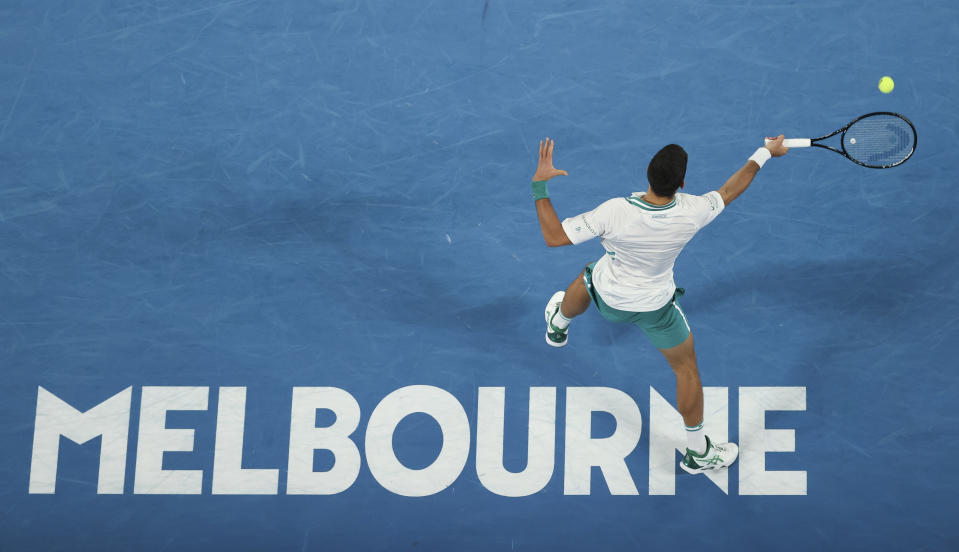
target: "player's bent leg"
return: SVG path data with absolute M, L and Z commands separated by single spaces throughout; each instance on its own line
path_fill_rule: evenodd
M 585 269 L 568 287 L 563 298 L 561 308 L 561 313 L 566 319 L 571 319 L 585 312 L 588 308 L 591 302 L 591 298 L 584 282 Z
M 569 324 L 573 318 L 586 311 L 589 306 L 591 299 L 583 281 L 583 272 L 568 287 L 566 291 L 558 291 L 551 297 L 546 306 L 545 317 L 547 325 L 546 334 L 546 343 L 554 347 L 564 347 L 568 341 Z
M 677 384 L 677 407 L 687 427 L 693 427 L 701 423 L 703 419 L 703 396 L 702 387 L 698 372 L 693 336 L 689 334 L 687 338 L 677 346 L 667 349 L 659 349 L 675 373 Z
M 733 443 L 713 443 L 703 431 L 703 392 L 698 370 L 692 333 L 684 341 L 675 347 L 660 350 L 674 371 L 677 381 L 677 407 L 684 419 L 688 441 L 688 446 L 680 466 L 689 473 L 698 473 L 730 466 L 738 456 L 738 446 Z

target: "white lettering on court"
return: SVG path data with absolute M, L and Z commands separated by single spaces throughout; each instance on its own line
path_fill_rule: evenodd
M 360 407 L 354 397 L 345 390 L 333 387 L 293 387 L 287 484 L 287 494 L 303 495 L 307 494 L 328 495 L 339 493 L 349 488 L 357 478 L 361 468 L 361 457 L 356 445 L 350 436 L 358 428 L 361 413 Z M 330 450 L 334 457 L 334 464 L 328 471 L 314 472 L 314 450 Z M 328 427 L 316 427 L 316 413 L 318 409 L 327 409 L 333 412 L 336 420 Z
M 528 496 L 542 490 L 549 482 L 553 474 L 555 449 L 556 387 L 530 387 L 528 419 L 527 462 L 525 469 L 519 472 L 509 472 L 504 467 L 505 387 L 480 387 L 478 395 L 478 409 L 476 451 L 476 469 L 479 480 L 487 489 L 498 495 L 514 497 Z
M 55 492 L 61 435 L 78 444 L 82 444 L 98 436 L 102 437 L 100 445 L 100 459 L 97 489 L 97 494 L 123 494 L 132 392 L 132 387 L 128 387 L 115 395 L 84 412 L 79 411 L 42 387 L 38 387 L 37 405 L 29 485 L 29 494 L 50 494 Z
M 366 433 L 365 448 L 368 465 L 373 476 L 387 490 L 403 496 L 425 496 L 437 493 L 445 489 L 460 475 L 468 458 L 470 446 L 470 428 L 468 419 L 460 402 L 447 391 L 433 386 L 416 385 L 401 388 L 387 395 L 375 408 L 370 417 Z M 395 429 L 402 419 L 413 413 L 424 413 L 435 419 L 441 428 L 443 441 L 439 455 L 432 464 L 422 469 L 410 469 L 403 465 L 395 455 L 392 442 Z
M 765 412 L 770 411 L 806 411 L 806 387 L 740 387 L 739 392 L 740 449 L 739 468 L 739 494 L 744 495 L 807 495 L 806 471 L 765 471 L 765 453 L 770 452 L 795 452 L 795 431 L 791 429 L 765 429 Z
M 654 389 L 650 386 L 650 414 L 649 495 L 675 495 L 676 471 L 680 470 L 683 476 L 688 475 L 678 468 L 678 458 L 676 452 L 685 453 L 687 443 L 682 415 Z M 726 442 L 728 438 L 728 389 L 724 387 L 704 387 L 704 430 L 711 440 L 717 443 Z M 707 477 L 728 496 L 728 469 L 704 472 Z
M 624 459 L 636 448 L 642 432 L 642 417 L 637 405 L 629 395 L 617 389 L 605 387 L 569 387 L 566 392 L 566 421 L 564 495 L 590 495 L 591 467 L 599 467 L 612 495 L 637 495 L 638 491 Z M 613 434 L 606 438 L 592 439 L 591 434 L 591 423 L 592 413 L 597 411 L 610 413 L 617 423 Z
M 460 476 L 470 454 L 471 426 L 461 402 L 449 392 L 433 386 L 414 385 L 389 393 L 372 411 L 365 432 L 365 456 L 372 477 L 388 491 L 405 496 L 428 496 L 445 490 Z M 292 392 L 286 494 L 330 495 L 346 491 L 356 482 L 362 466 L 361 452 L 354 438 L 361 420 L 361 407 L 349 392 L 335 387 L 293 387 Z M 643 420 L 636 402 L 625 392 L 609 387 L 571 387 L 566 389 L 563 493 L 569 495 L 590 495 L 593 467 L 597 467 L 612 495 L 639 495 L 626 461 L 641 439 Z M 123 494 L 133 390 L 129 387 L 83 412 L 39 386 L 29 480 L 29 494 L 55 494 L 61 436 L 80 445 L 101 436 L 97 494 Z M 507 471 L 503 458 L 516 458 L 523 450 L 506 452 L 506 387 L 479 387 L 477 402 L 475 464 L 479 483 L 496 495 L 521 498 L 542 491 L 553 479 L 558 431 L 556 387 L 530 387 L 527 421 L 526 466 L 520 471 Z M 767 471 L 765 454 L 796 451 L 795 429 L 766 429 L 767 411 L 806 411 L 806 387 L 740 387 L 739 392 L 739 460 L 730 469 L 738 470 L 740 495 L 807 495 L 807 471 Z M 167 411 L 207 411 L 209 387 L 146 387 L 142 388 L 133 487 L 134 494 L 201 494 L 204 470 L 163 470 L 164 452 L 194 451 L 194 429 L 167 428 Z M 243 448 L 246 407 L 246 387 L 219 388 L 212 472 L 213 494 L 277 494 L 279 468 L 243 468 Z M 650 386 L 649 495 L 675 495 L 679 457 L 687 445 L 680 414 L 660 393 Z M 442 443 L 436 459 L 424 469 L 411 469 L 400 462 L 393 447 L 396 428 L 405 417 L 419 412 L 434 418 L 442 431 Z M 715 443 L 728 440 L 729 394 L 726 387 L 705 387 L 705 431 Z M 616 427 L 608 438 L 592 438 L 592 417 L 597 411 L 612 415 Z M 331 451 L 334 461 L 329 470 L 313 471 L 316 450 Z M 707 478 L 728 495 L 729 470 L 708 471 Z M 335 416 L 333 423 L 317 428 L 317 411 L 328 410 Z
M 142 387 L 139 427 L 134 485 L 134 494 L 200 494 L 202 489 L 202 470 L 166 470 L 162 469 L 163 453 L 167 451 L 192 451 L 194 446 L 194 429 L 170 429 L 166 427 L 166 415 L 168 411 L 207 410 L 209 387 Z
M 278 469 L 243 469 L 242 458 L 245 421 L 246 387 L 221 387 L 219 391 L 212 485 L 212 494 L 277 494 L 278 486 Z

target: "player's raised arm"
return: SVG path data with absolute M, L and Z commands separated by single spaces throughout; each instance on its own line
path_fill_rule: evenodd
M 540 140 L 538 166 L 533 178 L 532 186 L 536 209 L 542 232 L 547 245 L 553 247 L 568 245 L 572 244 L 565 232 L 560 221 L 551 204 L 547 189 L 547 181 L 556 176 L 569 174 L 564 170 L 554 169 L 552 158 L 554 143 L 548 136 L 545 141 Z
M 723 198 L 725 205 L 728 205 L 746 190 L 761 167 L 771 157 L 779 157 L 786 154 L 789 149 L 783 145 L 784 135 L 780 135 L 770 141 L 751 156 L 745 165 L 730 177 L 722 187 L 718 190 Z

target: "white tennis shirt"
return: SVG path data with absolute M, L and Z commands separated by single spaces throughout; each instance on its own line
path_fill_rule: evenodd
M 717 190 L 701 196 L 677 193 L 669 204 L 659 206 L 644 202 L 644 193 L 635 193 L 628 197 L 610 199 L 591 211 L 566 219 L 561 223 L 572 244 L 579 244 L 598 236 L 607 253 L 593 267 L 593 286 L 605 303 L 616 309 L 639 312 L 654 311 L 664 306 L 671 300 L 676 288 L 673 278 L 673 268 L 675 260 L 684 247 L 699 230 L 711 222 L 724 209 L 725 203 Z

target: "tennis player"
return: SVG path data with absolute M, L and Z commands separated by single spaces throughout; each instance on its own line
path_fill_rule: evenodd
M 547 245 L 551 247 L 579 244 L 598 236 L 606 252 L 600 260 L 589 264 L 565 291 L 557 291 L 546 305 L 546 342 L 554 348 L 567 345 L 570 322 L 593 303 L 607 320 L 638 325 L 674 370 L 677 382 L 677 406 L 686 426 L 687 450 L 679 466 L 691 474 L 730 466 L 738 457 L 738 446 L 733 443 L 713 443 L 703 431 L 703 392 L 698 370 L 693 337 L 686 317 L 677 300 L 684 292 L 673 281 L 673 266 L 678 255 L 695 234 L 713 220 L 748 187 L 763 164 L 771 158 L 784 155 L 788 152 L 781 135 L 760 149 L 717 190 L 701 196 L 677 192 L 685 186 L 687 154 L 679 145 L 669 144 L 654 155 L 647 168 L 648 190 L 627 196 L 610 199 L 591 211 L 560 221 L 551 204 L 546 181 L 568 172 L 553 167 L 554 142 L 549 138 L 540 142 L 539 161 L 532 185 L 538 219 Z

